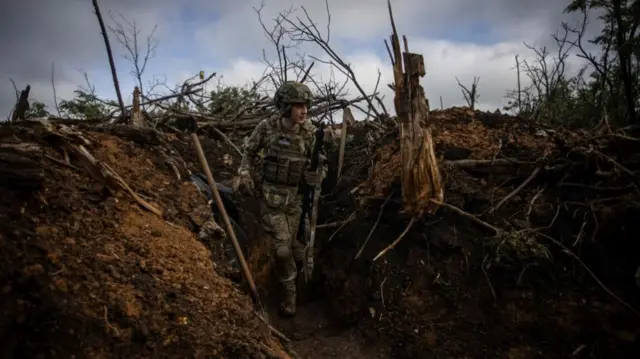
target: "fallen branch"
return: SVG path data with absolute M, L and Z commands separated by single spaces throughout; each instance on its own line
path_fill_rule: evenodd
M 75 146 L 69 145 L 70 148 L 84 159 L 87 166 L 84 166 L 90 174 L 104 185 L 108 185 L 113 188 L 118 187 L 122 188 L 130 194 L 134 200 L 144 208 L 161 217 L 163 216 L 163 212 L 143 199 L 136 193 L 131 188 L 108 164 L 99 161 L 82 145 Z
M 0 143 L 0 185 L 9 187 L 33 190 L 37 190 L 42 188 L 45 174 L 41 164 L 41 160 L 42 148 L 36 143 L 23 142 L 19 143 Z
M 521 160 L 511 159 L 464 159 L 460 160 L 447 160 L 443 161 L 443 164 L 456 167 L 467 168 L 474 167 L 482 165 L 528 165 L 535 164 L 535 162 L 519 161 Z
M 443 202 L 439 202 L 430 198 L 430 201 L 438 205 L 448 209 L 471 220 L 476 223 L 492 231 L 497 235 L 503 234 L 503 230 L 500 229 L 486 222 L 467 212 L 457 207 Z
M 532 173 L 526 180 L 510 193 L 506 196 L 495 206 L 489 211 L 489 213 L 493 213 L 497 210 L 505 203 L 511 198 L 521 191 L 524 188 L 539 174 L 543 167 L 539 166 Z
M 56 163 L 75 170 L 79 170 L 79 168 L 71 164 L 61 160 L 57 159 L 54 157 L 47 154 L 44 154 L 44 157 Z

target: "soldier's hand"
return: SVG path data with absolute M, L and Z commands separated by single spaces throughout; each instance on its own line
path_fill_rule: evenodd
M 232 188 L 235 193 L 241 193 L 251 195 L 253 195 L 254 183 L 252 179 L 248 176 L 244 175 L 234 177 L 232 184 Z

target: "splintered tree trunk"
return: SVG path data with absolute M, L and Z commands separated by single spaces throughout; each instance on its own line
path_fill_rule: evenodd
M 133 104 L 131 112 L 131 119 L 130 121 L 132 126 L 137 127 L 143 127 L 144 125 L 140 101 L 141 93 L 139 87 L 135 86 L 133 94 Z
M 404 37 L 405 53 L 402 53 L 389 2 L 389 10 L 393 32 L 391 39 L 393 53 L 392 60 L 394 69 L 395 91 L 394 104 L 400 126 L 400 132 L 402 167 L 401 177 L 403 202 L 406 211 L 415 215 L 419 215 L 423 213 L 433 213 L 438 206 L 431 201 L 443 202 L 444 193 L 431 133 L 428 115 L 429 108 L 423 88 L 420 84 L 420 78 L 426 74 L 422 55 L 409 53 L 406 37 Z

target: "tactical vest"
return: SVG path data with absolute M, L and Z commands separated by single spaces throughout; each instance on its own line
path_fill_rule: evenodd
M 306 155 L 306 148 L 303 137 L 299 135 L 279 132 L 272 135 L 267 140 L 263 162 L 263 182 L 278 185 L 297 187 L 302 178 L 307 162 Z
M 283 206 L 289 204 L 297 194 L 299 184 L 303 178 L 303 174 L 308 164 L 306 142 L 301 134 L 289 133 L 281 131 L 276 132 L 267 137 L 265 145 L 265 155 L 263 159 L 262 170 L 262 180 L 263 194 L 268 203 L 274 206 Z

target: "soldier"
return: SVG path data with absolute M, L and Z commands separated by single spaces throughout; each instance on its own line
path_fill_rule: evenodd
M 292 316 L 296 310 L 296 284 L 297 271 L 304 263 L 304 245 L 296 239 L 302 211 L 302 199 L 301 184 L 305 183 L 312 186 L 325 177 L 327 171 L 324 165 L 318 177 L 316 172 L 309 171 L 309 158 L 315 142 L 315 126 L 306 118 L 308 109 L 311 105 L 312 95 L 308 87 L 301 83 L 290 81 L 285 83 L 276 91 L 274 102 L 280 114 L 261 121 L 254 130 L 245 146 L 242 159 L 234 185 L 234 190 L 254 191 L 254 177 L 259 181 L 258 195 L 261 200 L 261 224 L 267 237 L 274 249 L 275 261 L 275 272 L 284 292 L 280 310 L 283 315 Z M 254 168 L 254 161 L 260 150 L 265 152 L 259 168 Z

